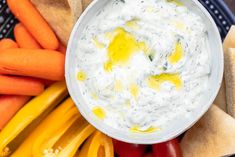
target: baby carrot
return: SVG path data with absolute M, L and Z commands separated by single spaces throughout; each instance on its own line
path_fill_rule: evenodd
M 29 96 L 24 96 L 8 95 L 3 95 L 1 96 L 0 97 L 0 116 L 1 114 L 0 123 L 0 131 L 8 122 L 15 114 L 30 98 Z
M 14 27 L 14 35 L 17 42 L 20 48 L 36 49 L 40 49 L 41 47 L 24 26 L 24 25 L 20 23 L 18 24 Z
M 16 42 L 11 39 L 7 38 L 3 38 L 5 39 L 0 40 L 0 50 L 12 48 L 18 48 L 18 46 Z
M 40 94 L 44 91 L 44 85 L 42 81 L 38 79 L 34 78 L 17 76 L 14 76 L 0 75 L 0 94 L 18 95 L 25 95 L 32 96 L 36 96 Z
M 38 11 L 30 1 L 31 0 L 7 0 L 8 5 L 10 9 L 12 12 L 27 29 L 38 42 L 43 48 L 47 49 L 51 49 L 55 50 L 58 48 L 59 44 L 59 43 L 55 34 L 48 24 L 40 14 Z
M 11 39 L 7 38 L 3 38 L 5 39 L 0 40 L 0 50 L 9 49 L 14 48 L 18 48 L 18 46 L 16 42 Z M 5 72 L 0 69 L 0 74 L 3 73 Z
M 17 48 L 19 49 L 12 49 L 2 50 L 0 54 L 0 73 L 5 74 L 18 75 L 36 77 L 44 79 L 53 80 L 57 81 L 58 80 L 63 80 L 64 78 L 64 69 L 65 55 L 57 51 L 52 50 L 32 49 L 21 49 Z

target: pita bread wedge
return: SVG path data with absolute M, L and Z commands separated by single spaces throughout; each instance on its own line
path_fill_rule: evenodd
M 231 27 L 230 30 L 227 35 L 225 39 L 223 44 L 224 50 L 225 51 L 227 51 L 228 48 L 235 48 L 235 25 Z
M 214 102 L 214 104 L 215 104 L 221 109 L 226 112 L 227 112 L 227 108 L 226 95 L 225 80 L 223 79 L 219 92 Z
M 226 112 L 227 112 L 227 108 L 226 93 L 225 79 L 224 78 L 219 92 L 214 102 L 217 106 L 218 106 L 223 110 Z M 225 39 L 223 44 L 224 52 L 227 52 L 228 50 L 228 48 L 234 47 L 235 49 L 235 26 L 232 26 Z
M 235 48 L 233 49 L 227 49 L 229 50 L 225 52 L 225 77 L 226 91 L 227 109 L 228 113 L 235 118 Z
M 85 8 L 93 1 L 91 0 L 82 0 L 83 10 L 85 10 Z
M 183 154 L 184 157 L 219 157 L 234 154 L 235 152 L 235 119 L 230 116 L 216 106 L 214 104 L 207 113 L 188 131 L 186 133 L 181 142 L 181 146 Z
M 78 18 L 81 14 L 83 10 L 91 1 L 92 0 L 31 0 L 41 14 L 43 16 L 53 29 L 59 38 L 61 42 L 65 45 L 67 45 L 68 40 L 73 27 Z

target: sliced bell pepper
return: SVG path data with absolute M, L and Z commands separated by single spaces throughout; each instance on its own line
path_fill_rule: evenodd
M 153 156 L 152 152 L 150 152 L 146 154 L 142 157 L 153 157 Z M 160 156 L 159 155 L 159 157 L 160 157 Z
M 153 155 L 153 157 L 182 157 L 182 153 L 181 150 L 180 145 L 177 139 L 175 139 L 162 143 L 152 145 Z
M 36 125 L 40 122 L 54 109 L 56 105 L 64 99 L 68 94 L 65 82 L 64 81 L 62 82 L 58 82 L 54 84 L 49 87 L 40 95 L 34 98 L 23 107 L 11 120 L 4 128 L 0 133 L 0 156 L 6 156 L 8 155 L 16 149 L 16 144 L 15 144 L 11 145 L 16 138 L 17 139 L 16 143 L 21 143 L 26 135 L 35 128 Z M 23 134 L 25 135 L 23 136 L 19 135 L 23 132 L 28 132 Z M 20 136 L 18 139 L 16 136 Z
M 61 147 L 62 148 L 60 152 L 58 153 L 56 157 L 73 157 L 76 153 L 79 148 L 82 144 L 95 130 L 95 128 L 86 122 L 83 124 L 79 126 L 81 127 L 74 129 L 76 130 L 70 130 L 72 131 L 68 132 L 68 136 L 64 136 L 64 139 L 61 140 L 60 143 L 58 143 Z
M 48 148 L 54 144 L 79 117 L 81 117 L 81 116 L 75 106 L 71 98 L 69 98 L 66 100 L 49 115 L 46 119 L 41 122 L 38 126 L 25 140 L 20 146 L 11 156 L 14 157 L 24 156 L 25 157 L 31 157 L 32 155 L 32 150 L 33 144 L 35 145 L 39 145 L 41 146 L 38 150 L 44 149 L 41 147 L 47 148 Z M 46 137 L 47 139 L 47 135 L 51 135 L 52 133 L 50 132 L 54 132 L 52 136 L 48 139 L 45 140 Z M 41 141 L 41 143 L 45 142 L 47 143 L 42 146 L 40 144 Z M 36 140 L 38 143 L 34 144 Z
M 127 143 L 113 139 L 115 140 L 113 140 L 114 146 L 115 151 L 119 157 L 130 157 L 130 153 L 133 157 L 143 157 L 141 156 L 145 153 L 146 149 L 147 146 L 145 145 L 133 144 Z
M 78 156 L 79 157 L 114 157 L 114 150 L 112 140 L 111 138 L 105 135 L 98 131 L 96 131 L 88 140 L 82 148 Z
M 77 115 L 75 114 L 78 114 L 78 111 L 75 106 L 69 110 L 62 116 L 64 117 L 59 120 L 58 120 L 62 115 L 56 118 L 58 119 L 49 125 L 51 126 L 44 125 L 45 128 L 48 128 L 39 135 L 38 136 L 35 141 L 32 141 L 33 146 L 32 149 L 32 153 L 34 157 L 44 157 L 46 153 L 47 150 L 54 150 L 54 146 L 60 138 L 64 135 L 67 130 L 64 130 L 70 128 L 73 124 L 70 123 L 71 126 L 69 128 L 68 126 L 68 122 L 72 121 L 70 120 L 74 121 L 73 117 Z M 77 119 L 76 117 L 75 122 Z M 55 150 L 57 149 L 56 147 Z M 54 136 L 55 135 L 57 136 Z

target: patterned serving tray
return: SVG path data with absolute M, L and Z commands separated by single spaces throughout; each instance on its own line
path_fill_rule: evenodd
M 17 22 L 16 18 L 11 14 L 9 8 L 7 7 L 6 0 L 0 0 L 0 39 L 4 38 L 5 37 L 9 37 L 13 38 L 13 28 L 14 26 Z
M 212 16 L 216 23 L 221 35 L 222 40 L 223 40 L 231 26 L 231 25 L 235 24 L 235 16 L 225 3 L 224 0 L 199 0 L 203 6 L 207 9 Z M 13 29 L 15 24 L 18 23 L 17 19 L 11 14 L 9 8 L 7 7 L 6 0 L 0 0 L 0 39 L 7 37 L 11 38 L 15 38 L 13 36 Z
M 224 38 L 228 32 L 232 24 L 235 24 L 235 17 L 231 10 L 228 7 L 224 1 L 225 0 L 199 0 L 202 4 L 209 12 L 212 16 L 214 20 L 216 23 L 221 35 L 221 38 L 224 39 Z

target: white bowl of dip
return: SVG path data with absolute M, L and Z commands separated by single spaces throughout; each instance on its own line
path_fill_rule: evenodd
M 94 127 L 113 138 L 131 143 L 145 144 L 160 143 L 171 139 L 181 134 L 199 120 L 212 104 L 217 94 L 221 84 L 223 73 L 223 51 L 220 36 L 217 28 L 211 16 L 197 0 L 185 0 L 169 2 L 168 0 L 94 0 L 91 4 L 84 12 L 75 25 L 71 34 L 66 55 L 66 80 L 69 92 L 71 96 L 81 113 Z

